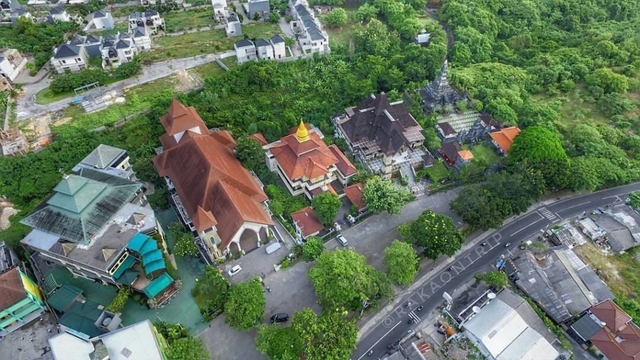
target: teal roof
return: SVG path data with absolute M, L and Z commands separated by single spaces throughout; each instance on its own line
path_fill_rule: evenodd
M 143 260 L 143 265 L 149 264 L 155 261 L 162 260 L 163 260 L 163 255 L 161 251 L 162 250 L 154 250 L 154 251 L 144 254 L 142 258 Z
M 113 278 L 117 280 L 125 271 L 129 269 L 134 265 L 136 260 L 133 256 L 129 255 L 122 263 L 118 268 L 113 274 Z
M 103 144 L 101 144 L 95 149 L 81 161 L 82 164 L 98 168 L 103 169 L 110 165 L 116 160 L 123 154 L 125 153 L 125 150 Z
M 98 309 L 99 304 L 89 300 L 87 300 L 83 303 L 75 301 L 68 311 L 57 321 L 62 325 L 79 332 L 87 335 L 90 337 L 94 337 L 102 334 L 103 332 L 96 327 L 95 323 L 102 313 L 102 310 Z
M 140 254 L 145 255 L 158 249 L 157 243 L 154 239 L 150 238 L 149 237 L 149 241 L 145 242 L 145 243 L 142 247 L 142 248 L 139 252 Z
M 140 275 L 138 271 L 131 269 L 125 270 L 121 277 L 117 279 L 120 283 L 128 285 L 131 285 L 138 277 Z
M 152 281 L 143 291 L 149 298 L 153 298 L 173 283 L 174 280 L 172 278 L 168 273 L 164 273 Z
M 50 296 L 47 301 L 50 307 L 60 312 L 64 312 L 75 300 L 77 296 L 82 294 L 83 292 L 81 289 L 72 285 L 65 283 Z
M 142 247 L 149 238 L 149 236 L 145 234 L 140 233 L 136 233 L 131 239 L 127 245 L 127 248 L 133 251 L 140 253 L 140 251 Z
M 20 222 L 30 227 L 62 238 L 69 241 L 86 244 L 92 239 L 123 206 L 134 198 L 142 184 L 113 175 L 87 168 L 82 168 L 78 175 L 70 175 L 64 178 L 54 189 L 53 193 L 47 201 L 37 206 L 35 210 Z
M 145 265 L 144 266 L 146 275 L 148 275 L 158 270 L 165 269 L 166 267 L 164 260 L 158 260 Z

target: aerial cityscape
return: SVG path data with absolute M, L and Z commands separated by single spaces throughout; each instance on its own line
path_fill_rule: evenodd
M 375 0 L 0 0 L 0 107 L 5 117 L 0 126 L 0 359 L 43 360 L 463 360 L 640 360 L 640 37 L 640 1 Z

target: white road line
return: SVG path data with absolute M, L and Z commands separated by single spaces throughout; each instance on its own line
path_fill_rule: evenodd
M 527 228 L 533 225 L 539 221 L 545 218 L 543 217 L 542 217 L 538 219 L 524 227 L 515 232 L 510 235 L 513 236 Z M 541 216 L 540 214 L 537 215 Z
M 567 207 L 557 211 L 559 214 L 559 212 L 563 212 L 570 209 L 581 206 L 585 205 L 590 203 L 592 201 L 587 201 L 573 206 Z
M 376 342 L 360 357 L 356 360 L 359 360 L 366 356 L 366 352 L 367 353 L 372 349 L 381 341 L 392 331 L 399 325 L 400 325 L 402 321 L 400 321 L 395 325 L 386 333 Z

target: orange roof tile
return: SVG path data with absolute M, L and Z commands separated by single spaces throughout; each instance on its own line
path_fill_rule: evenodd
M 248 136 L 250 138 L 256 139 L 259 143 L 262 147 L 263 146 L 268 144 L 268 142 L 264 136 L 259 132 L 257 133 L 255 133 Z
M 604 323 L 604 327 L 590 339 L 591 343 L 595 346 L 609 359 L 624 360 L 640 360 L 640 330 L 636 325 L 631 322 L 631 318 L 611 300 L 607 300 L 590 308 L 590 310 L 598 319 Z
M 300 229 L 304 238 L 305 237 L 316 235 L 324 228 L 313 209 L 309 206 L 308 206 L 296 212 L 295 212 L 290 215 L 292 219 Z
M 346 176 L 350 176 L 356 174 L 357 170 L 355 167 L 336 145 L 330 145 L 329 148 L 337 159 L 338 159 L 338 163 L 336 165 L 342 174 Z
M 0 311 L 4 310 L 24 299 L 27 297 L 19 272 L 17 268 L 14 268 L 0 275 Z
M 360 182 L 355 184 L 351 185 L 344 188 L 344 192 L 352 204 L 356 206 L 359 211 L 366 209 L 366 205 L 363 198 L 363 191 L 364 187 Z
M 606 300 L 590 308 L 591 313 L 593 313 L 601 321 L 606 323 L 609 328 L 615 331 L 625 326 L 632 318 L 628 315 L 616 304 L 611 300 Z
M 159 174 L 170 178 L 187 212 L 198 232 L 215 226 L 222 241 L 220 248 L 226 248 L 235 234 L 245 222 L 251 222 L 272 225 L 272 220 L 264 209 L 261 203 L 267 200 L 267 197 L 250 174 L 235 157 L 233 150 L 237 144 L 226 130 L 208 134 L 186 133 L 181 141 L 166 149 L 152 160 Z
M 521 130 L 517 127 L 508 127 L 510 128 L 505 128 L 500 131 L 494 132 L 490 134 L 491 137 L 506 154 L 513 143 L 515 137 L 519 134 Z
M 474 158 L 474 155 L 468 150 L 460 150 L 459 152 L 458 150 L 458 155 L 464 160 L 470 160 Z
M 193 107 L 186 107 L 175 99 L 173 99 L 169 108 L 168 113 L 161 117 L 160 120 L 166 132 L 170 137 L 181 132 L 197 127 L 201 128 L 201 133 L 204 134 L 209 133 L 202 119 Z

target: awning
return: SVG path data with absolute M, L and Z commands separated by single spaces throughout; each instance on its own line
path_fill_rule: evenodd
M 150 237 L 146 235 L 141 233 L 136 233 L 131 239 L 127 245 L 127 248 L 133 251 L 140 253 L 141 248 L 142 248 L 145 243 L 149 238 Z
M 153 298 L 173 283 L 174 280 L 172 278 L 168 273 L 164 273 L 154 280 L 143 290 L 145 294 L 148 298 Z
M 139 272 L 133 269 L 127 269 L 122 275 L 119 279 L 117 279 L 120 283 L 128 285 L 132 285 L 138 277 L 140 274 Z
M 117 280 L 121 277 L 124 272 L 129 269 L 133 266 L 135 262 L 135 258 L 133 256 L 129 255 L 127 257 L 116 270 L 113 274 L 113 278 Z
M 158 270 L 165 269 L 166 267 L 164 260 L 163 259 L 161 260 L 155 261 L 144 265 L 146 275 L 148 275 Z
M 144 266 L 155 261 L 161 260 L 163 259 L 163 255 L 161 251 L 157 249 L 153 251 L 145 254 L 144 254 L 142 258 Z

